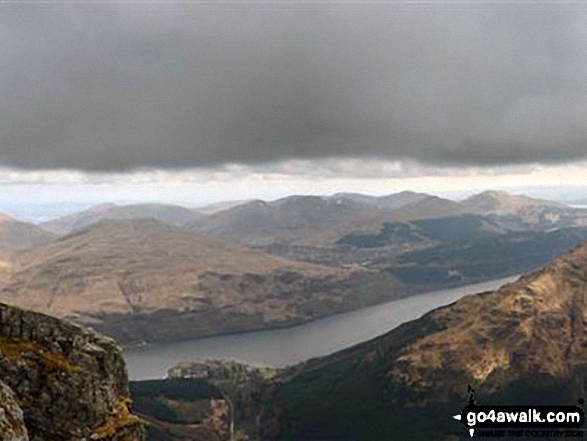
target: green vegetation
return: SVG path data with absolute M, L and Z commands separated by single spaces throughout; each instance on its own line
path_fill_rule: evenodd
M 222 398 L 220 391 L 213 385 L 206 380 L 198 379 L 179 379 L 153 380 L 134 382 L 130 382 L 130 389 L 133 402 L 133 407 L 137 412 L 154 418 L 161 421 L 180 424 L 186 422 L 185 417 L 169 406 L 169 400 L 184 402 L 194 402 L 207 399 L 218 399 Z
M 437 242 L 463 242 L 485 237 L 490 237 L 503 232 L 500 227 L 484 217 L 475 215 L 462 215 L 405 222 L 383 223 L 380 232 L 376 234 L 351 233 L 344 236 L 338 240 L 337 244 L 354 246 L 360 248 L 374 248 L 403 243 L 407 244 L 426 241 Z
M 394 404 L 387 398 L 397 394 L 387 378 L 388 361 L 381 359 L 379 363 L 374 364 L 357 357 L 327 365 L 317 371 L 309 371 L 298 376 L 293 381 L 276 385 L 275 398 L 282 406 L 283 414 L 278 417 L 286 423 L 281 425 L 281 430 L 275 439 L 284 440 L 401 440 L 446 439 L 446 434 L 452 430 L 457 434 L 463 428 L 457 424 L 451 428 L 447 423 L 451 422 L 447 415 L 458 412 L 463 407 L 460 402 L 446 406 L 428 406 L 424 408 L 409 408 Z
M 385 270 L 394 274 L 415 291 L 433 284 L 450 282 L 453 278 L 470 279 L 483 279 L 500 277 L 532 270 L 551 261 L 558 256 L 565 253 L 587 239 L 587 227 L 563 229 L 547 233 L 527 232 L 506 234 L 493 237 L 483 237 L 463 243 L 452 243 L 406 253 L 391 261 Z
M 221 393 L 214 385 L 207 381 L 202 379 L 195 379 L 173 378 L 173 379 L 137 381 L 130 383 L 131 394 L 134 400 L 140 398 L 162 396 L 170 399 L 179 400 L 193 401 L 210 398 L 221 399 Z
M 475 240 L 481 238 L 494 236 L 503 232 L 501 228 L 497 225 L 483 217 L 474 215 L 462 215 L 460 216 L 455 216 L 412 221 L 412 224 L 419 228 L 423 235 L 433 240 L 440 241 L 461 242 Z
M 397 243 L 412 243 L 422 241 L 423 237 L 418 233 L 418 229 L 408 223 L 386 223 L 382 225 L 381 231 L 377 234 L 369 234 L 351 233 L 340 238 L 337 242 L 338 245 L 349 245 L 361 248 L 375 248 Z
M 440 218 L 419 220 L 408 222 L 384 223 L 379 233 L 375 234 L 352 233 L 344 236 L 337 243 L 341 245 L 353 246 L 358 249 L 380 248 L 392 245 L 400 245 L 410 250 L 387 257 L 383 254 L 369 262 L 371 266 L 391 273 L 402 281 L 411 292 L 420 292 L 435 288 L 506 276 L 533 270 L 547 263 L 587 239 L 587 227 L 572 227 L 549 231 L 508 231 L 501 227 L 498 223 L 485 216 L 467 214 Z

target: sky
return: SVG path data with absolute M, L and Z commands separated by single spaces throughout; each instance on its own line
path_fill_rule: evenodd
M 225 199 L 274 198 L 294 193 L 327 194 L 344 191 L 384 194 L 407 189 L 459 196 L 486 188 L 534 190 L 557 187 L 569 198 L 587 196 L 587 1 L 492 1 L 208 0 L 200 1 L 4 0 L 0 7 L 0 204 L 65 202 L 158 201 L 198 205 Z

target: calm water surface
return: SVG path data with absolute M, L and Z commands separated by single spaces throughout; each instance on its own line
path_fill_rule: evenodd
M 418 318 L 427 312 L 440 306 L 446 305 L 468 294 L 492 290 L 516 278 L 516 276 L 467 286 L 427 293 L 321 319 L 305 324 L 289 328 L 225 335 L 174 343 L 152 345 L 129 349 L 124 352 L 131 380 L 136 380 L 160 378 L 164 377 L 168 369 L 180 362 L 206 358 L 216 358 L 233 359 L 254 365 L 283 366 L 297 363 L 313 357 L 326 355 L 381 335 L 405 322 Z

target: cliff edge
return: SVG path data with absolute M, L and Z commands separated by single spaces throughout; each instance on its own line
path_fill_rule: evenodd
M 120 350 L 115 341 L 85 328 L 45 315 L 0 304 L 0 435 L 6 440 L 57 441 L 97 440 L 104 441 L 144 441 L 144 432 L 141 420 L 131 413 L 126 367 Z

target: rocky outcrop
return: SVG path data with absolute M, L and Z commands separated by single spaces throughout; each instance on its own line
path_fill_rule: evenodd
M 115 341 L 84 328 L 52 317 L 0 304 L 0 379 L 11 389 L 22 411 L 26 428 L 31 441 L 95 440 L 110 441 L 138 441 L 143 439 L 143 430 L 141 421 L 131 413 L 126 369 L 120 350 Z M 13 407 L 16 416 L 18 411 Z
M 27 441 L 29 440 L 23 417 L 23 413 L 12 391 L 8 386 L 1 382 L 0 383 L 0 438 L 4 441 Z

